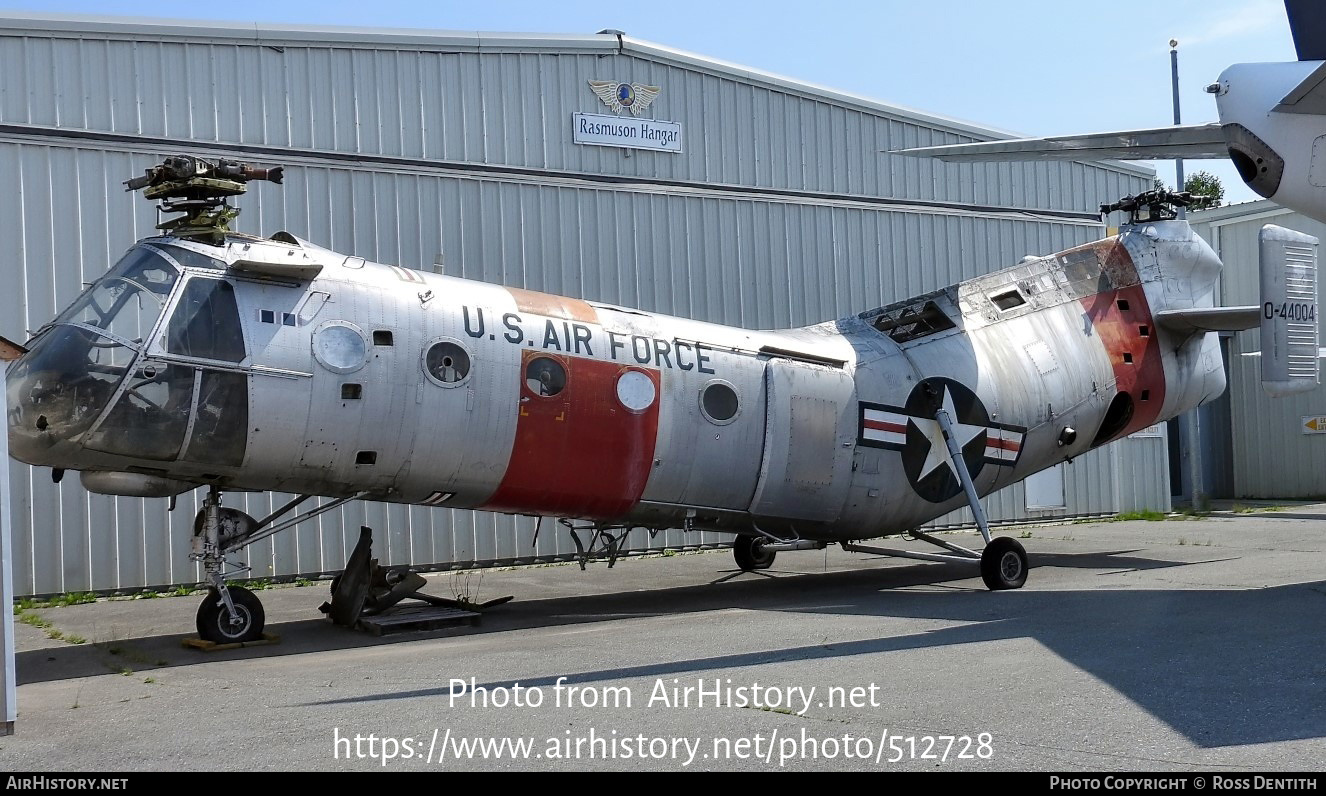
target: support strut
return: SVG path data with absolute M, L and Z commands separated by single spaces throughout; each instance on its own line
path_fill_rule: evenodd
M 987 545 L 992 541 L 986 516 L 982 507 L 973 481 L 960 448 L 952 431 L 952 421 L 945 409 L 941 407 L 936 410 L 935 418 L 941 429 L 950 454 L 952 465 L 958 476 L 983 539 Z

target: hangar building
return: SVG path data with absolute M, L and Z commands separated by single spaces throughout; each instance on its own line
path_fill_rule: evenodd
M 533 35 L 406 31 L 9 14 L 0 23 L 0 182 L 17 198 L 0 205 L 0 234 L 7 243 L 0 300 L 0 334 L 21 340 L 50 319 L 138 238 L 154 233 L 155 210 L 120 184 L 171 153 L 223 156 L 286 166 L 285 186 L 259 185 L 242 202 L 239 230 L 270 235 L 279 230 L 371 260 L 752 328 L 792 327 L 844 316 L 1103 236 L 1098 203 L 1151 187 L 1151 170 L 1119 164 L 951 164 L 884 154 L 889 149 L 1002 137 L 998 131 L 834 91 L 607 32 L 591 35 Z M 174 512 L 165 501 L 91 495 L 78 482 L 15 463 L 12 469 L 17 594 L 126 590 L 199 580 L 188 554 L 198 495 L 182 495 Z M 375 553 L 384 563 L 452 567 L 564 558 L 575 552 L 570 539 L 547 524 L 533 544 L 534 519 L 419 507 L 351 504 L 248 549 L 253 578 L 339 571 L 363 523 L 376 529 Z M 1130 438 L 986 500 L 997 521 L 1168 508 L 1170 490 L 1163 438 Z M 726 536 L 635 532 L 635 548 L 723 543 Z M 227 501 L 261 518 L 285 497 L 251 494 Z M 936 524 L 965 523 L 961 512 Z

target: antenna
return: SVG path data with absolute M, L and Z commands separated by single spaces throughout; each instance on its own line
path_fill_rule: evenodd
M 231 160 L 211 161 L 187 155 L 165 157 L 161 164 L 145 170 L 144 175 L 125 181 L 126 191 L 142 190 L 147 199 L 159 199 L 157 228 L 180 237 L 194 239 L 221 246 L 230 230 L 230 223 L 241 210 L 228 204 L 229 197 L 245 194 L 249 180 L 265 180 L 281 185 L 283 178 L 283 167 L 261 168 Z M 184 213 L 182 216 L 160 220 L 163 213 Z

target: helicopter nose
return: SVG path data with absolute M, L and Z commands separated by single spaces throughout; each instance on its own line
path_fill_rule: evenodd
M 30 464 L 60 468 L 67 453 L 74 454 L 84 434 L 106 406 L 122 371 L 109 366 L 116 345 L 103 343 L 98 336 L 74 327 L 59 326 L 43 334 L 30 351 L 11 363 L 6 373 L 6 421 L 11 457 Z
M 47 414 L 35 410 L 35 403 L 25 397 L 40 393 L 42 385 L 34 385 L 31 379 L 24 375 L 15 375 L 16 367 L 12 364 L 6 375 L 6 419 L 9 453 L 14 459 L 31 464 L 41 464 L 56 440 L 50 429 L 50 420 Z

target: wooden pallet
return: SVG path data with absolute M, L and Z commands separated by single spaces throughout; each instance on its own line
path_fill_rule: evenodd
M 434 630 L 457 624 L 475 625 L 480 621 L 481 613 L 446 607 L 424 606 L 393 611 L 387 614 L 371 616 L 361 616 L 356 624 L 356 628 L 377 636 L 388 634 Z
M 187 637 L 182 640 L 182 646 L 206 652 L 212 652 L 279 643 L 281 637 L 272 633 L 264 633 L 262 639 L 253 641 L 228 643 L 219 644 L 196 637 Z

